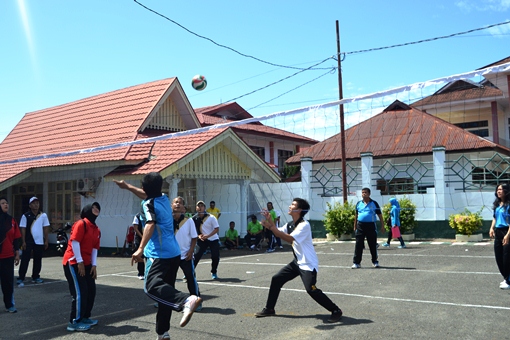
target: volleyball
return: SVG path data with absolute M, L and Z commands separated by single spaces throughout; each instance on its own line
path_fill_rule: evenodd
M 192 87 L 196 90 L 201 91 L 205 89 L 207 85 L 207 81 L 204 75 L 195 75 L 192 79 Z

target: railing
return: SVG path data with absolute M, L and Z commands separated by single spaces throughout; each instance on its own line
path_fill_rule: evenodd
M 312 178 L 311 189 L 320 189 L 322 192 L 321 196 L 327 197 L 334 196 L 338 196 L 342 195 L 342 170 L 337 168 L 328 169 L 326 166 L 322 165 L 318 170 L 312 171 Z M 358 186 L 361 189 L 361 180 L 361 167 L 354 167 L 346 163 L 347 190 L 350 192 L 354 190 L 354 192 Z

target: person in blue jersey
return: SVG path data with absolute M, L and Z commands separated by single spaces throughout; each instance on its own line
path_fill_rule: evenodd
M 494 238 L 494 251 L 496 263 L 500 272 L 504 279 L 500 284 L 500 289 L 510 289 L 510 216 L 509 212 L 510 198 L 510 186 L 507 184 L 502 184 L 497 187 L 495 193 L 496 198 L 493 204 L 493 218 L 489 233 L 489 237 Z
M 156 331 L 159 339 L 170 339 L 169 333 L 172 310 L 184 312 L 179 326 L 184 327 L 203 300 L 199 297 L 182 292 L 175 289 L 175 282 L 181 259 L 181 251 L 174 234 L 173 216 L 170 202 L 167 195 L 162 194 L 163 179 L 159 173 L 151 172 L 143 177 L 142 189 L 122 181 L 113 180 L 120 188 L 128 190 L 143 200 L 142 205 L 143 222 L 145 223 L 143 236 L 138 249 L 132 254 L 131 265 L 143 261 L 142 253 L 146 259 L 144 292 L 152 299 L 158 303 L 158 311 L 156 317 Z
M 390 243 L 394 235 L 392 231 L 396 228 L 400 228 L 401 223 L 400 222 L 400 213 L 401 209 L 397 199 L 392 197 L 389 201 L 391 205 L 390 215 L 389 222 L 390 220 L 389 226 L 388 237 L 387 242 L 381 245 L 385 247 L 390 247 Z M 406 248 L 405 242 L 400 234 L 401 233 L 397 233 L 401 236 L 397 237 L 400 242 L 400 246 L 397 248 Z
M 369 188 L 362 188 L 362 200 L 357 203 L 355 209 L 355 213 L 354 228 L 356 241 L 352 269 L 356 269 L 361 268 L 361 264 L 365 238 L 366 238 L 370 250 L 372 263 L 375 268 L 379 268 L 377 249 L 377 218 L 379 218 L 383 231 L 384 229 L 382 214 L 379 204 L 370 198 L 371 192 Z

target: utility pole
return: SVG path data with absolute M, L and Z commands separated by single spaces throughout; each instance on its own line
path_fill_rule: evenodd
M 341 156 L 342 160 L 341 164 L 342 178 L 342 182 L 343 202 L 346 203 L 347 201 L 347 187 L 346 164 L 346 158 L 345 137 L 344 114 L 344 108 L 343 104 L 340 104 L 340 122 L 341 144 Z M 338 76 L 339 94 L 339 100 L 343 99 L 342 74 L 341 63 L 340 46 L 340 42 L 339 23 L 337 19 L 336 24 L 337 48 Z

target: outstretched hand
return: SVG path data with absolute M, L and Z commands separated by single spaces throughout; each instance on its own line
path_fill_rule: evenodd
M 127 183 L 123 180 L 115 180 L 114 178 L 113 182 L 117 184 L 121 189 L 128 189 L 128 187 Z

